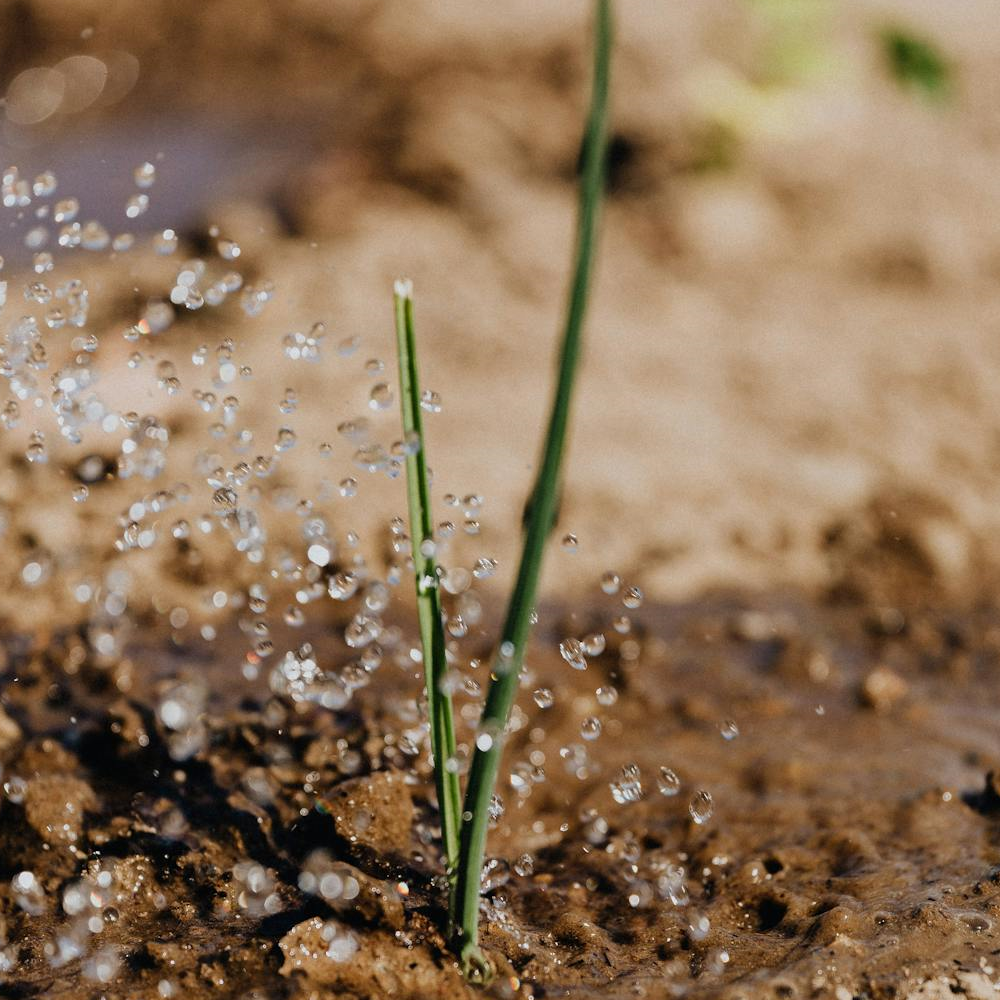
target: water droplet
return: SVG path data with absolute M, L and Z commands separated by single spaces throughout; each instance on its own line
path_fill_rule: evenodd
M 157 234 L 153 242 L 154 250 L 157 254 L 165 256 L 174 253 L 177 249 L 179 242 L 176 232 L 172 229 L 168 228 Z
M 686 884 L 686 871 L 681 865 L 667 865 L 666 871 L 657 880 L 657 888 L 660 896 L 669 900 L 674 906 L 681 907 L 688 905 L 690 901 L 690 894 Z
M 294 605 L 290 605 L 285 610 L 283 614 L 283 619 L 285 623 L 291 627 L 301 627 L 305 622 L 305 615 L 301 608 Z
M 261 314 L 266 304 L 273 298 L 274 288 L 272 282 L 266 280 L 256 285 L 248 285 L 243 288 L 240 298 L 240 305 L 246 315 L 250 317 L 255 317 Z
M 613 595 L 618 593 L 621 583 L 621 579 L 619 575 L 611 570 L 603 574 L 601 578 L 601 588 L 604 593 L 608 595 Z
M 37 197 L 41 198 L 51 196 L 55 191 L 57 187 L 57 179 L 55 174 L 49 170 L 38 175 L 35 179 L 32 186 L 33 194 Z
M 372 389 L 369 398 L 369 407 L 374 410 L 385 410 L 392 406 L 394 398 L 393 392 L 387 383 L 378 383 Z
M 421 408 L 427 412 L 432 413 L 440 413 L 442 408 L 442 403 L 440 394 L 428 389 L 421 391 L 420 402 Z
M 233 260 L 241 256 L 241 248 L 236 242 L 226 239 L 218 240 L 217 249 L 219 256 L 226 260 Z
M 484 557 L 477 560 L 473 570 L 473 575 L 478 579 L 485 579 L 490 577 L 495 573 L 498 564 L 496 560 Z
M 125 213 L 128 218 L 133 219 L 142 215 L 147 211 L 149 204 L 149 196 L 145 194 L 136 194 L 129 197 L 126 203 Z
M 576 552 L 578 548 L 578 539 L 576 535 L 572 533 L 568 533 L 562 537 L 561 544 L 563 549 L 569 552 Z
M 737 723 L 732 719 L 725 719 L 720 725 L 720 734 L 724 740 L 729 741 L 736 739 L 739 734 L 739 729 Z
M 534 872 L 534 859 L 531 854 L 525 853 L 518 857 L 513 866 L 514 872 L 521 877 L 530 877 Z
M 662 766 L 658 770 L 657 781 L 658 790 L 663 796 L 670 797 L 676 796 L 679 792 L 681 787 L 681 781 L 678 775 L 670 767 Z
M 611 782 L 610 787 L 614 801 L 620 804 L 629 804 L 640 800 L 644 794 L 641 782 L 641 772 L 639 766 L 633 762 L 624 766 L 621 770 L 619 779 Z
M 468 590 L 472 580 L 472 576 L 469 571 L 461 567 L 453 567 L 446 572 L 442 580 L 442 585 L 445 591 L 453 595 L 458 595 L 463 593 Z
M 337 346 L 337 354 L 343 357 L 348 357 L 354 354 L 360 346 L 360 338 L 353 336 L 342 339 Z
M 21 871 L 12 878 L 11 885 L 15 901 L 24 911 L 33 916 L 39 916 L 45 911 L 46 905 L 45 891 L 32 871 Z
M 707 823 L 711 817 L 714 810 L 714 803 L 711 793 L 703 789 L 699 789 L 694 795 L 689 804 L 689 812 L 693 821 L 699 825 Z
M 498 795 L 494 793 L 491 797 L 488 809 L 488 814 L 490 825 L 496 825 L 505 813 L 505 806 L 502 798 Z
M 602 729 L 602 725 L 599 719 L 593 716 L 584 719 L 581 724 L 580 731 L 582 738 L 589 741 L 595 740 L 601 735 Z
M 28 788 L 28 783 L 25 779 L 18 775 L 12 775 L 9 779 L 4 782 L 3 787 L 4 793 L 10 801 L 16 804 L 22 804 L 26 796 Z
M 79 201 L 73 197 L 57 201 L 53 209 L 53 220 L 58 223 L 71 222 L 75 219 L 79 209 Z
M 308 548 L 307 557 L 310 562 L 321 567 L 328 565 L 332 556 L 331 550 L 328 544 L 318 543 L 314 543 Z
M 44 433 L 38 431 L 32 432 L 30 443 L 26 450 L 26 456 L 29 462 L 39 464 L 43 464 L 47 462 L 48 457 L 46 449 Z
M 274 447 L 275 451 L 280 452 L 288 451 L 295 446 L 297 439 L 295 432 L 289 428 L 280 428 L 277 434 Z
M 150 188 L 156 180 L 156 169 L 154 164 L 148 161 L 141 164 L 134 169 L 133 174 L 134 181 L 137 187 L 144 189 Z
M 633 586 L 629 586 L 625 591 L 622 598 L 622 602 L 625 607 L 631 610 L 636 609 L 642 605 L 644 596 L 642 591 L 639 587 Z
M 534 691 L 533 698 L 536 704 L 539 708 L 546 709 L 551 708 L 555 700 L 553 692 L 547 688 L 539 688 Z
M 574 638 L 568 638 L 560 643 L 559 650 L 562 657 L 572 668 L 579 670 L 585 670 L 587 666 L 582 643 L 578 640 Z
M 599 704 L 605 707 L 613 706 L 618 700 L 618 692 L 616 688 L 612 686 L 601 686 L 596 691 L 596 698 Z
M 229 511 L 237 509 L 238 504 L 238 495 L 236 491 L 229 487 L 222 487 L 214 491 L 213 496 L 213 503 L 221 510 Z

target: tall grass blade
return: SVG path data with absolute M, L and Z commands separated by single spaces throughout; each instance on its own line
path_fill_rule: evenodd
M 493 678 L 481 716 L 479 744 L 471 766 L 465 798 L 459 862 L 451 910 L 456 927 L 456 941 L 465 974 L 471 980 L 484 981 L 493 974 L 478 945 L 481 876 L 488 826 L 488 814 L 501 758 L 504 732 L 515 697 L 528 638 L 546 540 L 554 525 L 563 455 L 573 386 L 581 350 L 581 336 L 594 254 L 599 208 L 604 185 L 612 24 L 610 0 L 597 0 L 592 97 L 584 140 L 574 268 L 558 365 L 558 378 L 541 463 L 528 508 L 522 556 L 493 667 Z
M 458 774 L 447 765 L 455 760 L 456 750 L 452 702 L 445 685 L 447 666 L 439 584 L 433 550 L 433 525 L 423 429 L 413 318 L 412 286 L 409 281 L 397 281 L 394 290 L 395 321 L 400 383 L 400 396 L 404 437 L 407 448 L 405 463 L 412 553 L 430 725 L 431 743 L 445 857 L 449 878 L 453 879 L 458 860 L 461 795 Z

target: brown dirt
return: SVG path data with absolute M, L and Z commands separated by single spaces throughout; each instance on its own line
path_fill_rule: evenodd
M 998 270 L 996 13 L 990 0 L 789 4 L 700 2 L 621 6 L 612 180 L 561 528 L 580 536 L 578 552 L 552 551 L 542 620 L 504 769 L 505 812 L 491 836 L 484 941 L 499 969 L 495 997 L 890 998 L 1000 995 L 1000 708 L 1000 612 L 997 607 L 1000 362 L 992 306 Z M 194 465 L 212 419 L 191 407 L 192 349 L 230 337 L 256 377 L 240 387 L 240 418 L 269 452 L 285 385 L 297 389 L 299 448 L 267 489 L 267 500 L 311 498 L 341 541 L 354 529 L 381 570 L 388 517 L 404 509 L 399 484 L 363 477 L 356 500 L 323 499 L 323 484 L 357 472 L 335 424 L 365 411 L 364 358 L 392 359 L 386 291 L 399 273 L 416 278 L 423 371 L 446 405 L 429 423 L 437 492 L 483 493 L 482 535 L 456 543 L 455 565 L 491 554 L 508 579 L 550 374 L 549 355 L 563 294 L 583 87 L 585 6 L 553 1 L 469 7 L 419 1 L 276 5 L 32 0 L 0 7 L 0 80 L 78 52 L 132 51 L 143 68 L 133 94 L 114 108 L 2 133 L 0 153 L 30 172 L 51 166 L 91 214 L 119 218 L 132 166 L 163 151 L 145 231 L 178 226 L 177 258 L 74 259 L 72 273 L 92 287 L 104 399 L 117 409 L 160 413 L 171 431 L 170 467 L 157 481 L 99 480 L 82 506 L 69 502 L 82 450 L 64 444 L 47 413 L 0 434 L 1 623 L 0 996 L 61 998 L 468 996 L 441 939 L 441 875 L 415 673 L 391 657 L 343 710 L 303 709 L 272 695 L 251 670 L 246 586 L 261 575 L 222 539 L 172 540 L 169 524 L 211 510 L 211 494 Z M 209 224 L 240 241 L 247 280 L 274 279 L 276 299 L 252 322 L 233 307 L 184 315 L 132 371 L 120 330 L 169 289 L 180 259 L 210 251 Z M 875 38 L 897 21 L 934 36 L 958 69 L 951 103 L 922 102 L 889 80 Z M 277 653 L 311 639 L 327 666 L 350 662 L 336 605 L 311 606 L 304 631 L 279 622 L 299 580 L 275 580 L 268 614 Z M 115 552 L 130 503 L 182 480 L 193 496 L 155 521 L 160 537 L 151 551 Z M 108 571 L 128 570 L 129 615 L 108 654 L 95 650 Z M 610 625 L 623 608 L 594 584 L 612 566 L 648 593 L 628 635 Z M 330 328 L 322 365 L 280 359 L 281 335 L 319 320 Z M 610 648 L 579 673 L 557 657 L 558 640 L 601 628 Z M 302 557 L 300 521 L 278 502 L 266 512 L 270 551 Z M 458 647 L 462 677 L 482 685 L 492 630 L 476 625 Z M 610 790 L 626 764 L 639 767 L 641 799 L 621 805 Z M 155 388 L 155 362 L 176 361 L 184 391 L 172 401 Z M 25 463 L 26 434 L 37 426 L 49 433 L 50 463 Z M 194 703 L 189 728 L 164 723 L 170 694 Z M 687 804 L 703 788 L 715 799 L 711 820 L 695 825 Z M 500 586 L 478 585 L 487 625 L 499 616 Z M 14 301 L 23 251 L 12 237 L 5 274 Z M 355 334 L 364 344 L 351 361 L 335 358 L 334 343 Z M 678 796 L 656 790 L 661 765 L 681 776 Z M 468 746 L 475 712 L 466 693 L 459 738 Z M 552 688 L 556 705 L 536 710 L 531 690 Z M 392 440 L 395 417 L 372 416 L 378 436 Z M 40 587 L 23 579 L 28 559 L 45 567 Z M 808 56 L 778 73 L 774 50 Z M 604 728 L 591 744 L 579 732 L 590 715 Z M 610 708 L 594 698 L 601 684 L 620 693 Z M 412 639 L 406 603 L 394 619 Z M 52 357 L 71 352 L 60 332 Z
M 918 530 L 923 514 L 896 509 L 889 542 L 872 511 L 828 532 L 834 570 L 825 594 L 721 592 L 687 604 L 648 608 L 582 673 L 545 651 L 554 636 L 608 625 L 618 603 L 608 597 L 577 610 L 547 609 L 529 683 L 554 689 L 557 701 L 511 735 L 505 775 L 538 769 L 524 796 L 504 781 L 505 812 L 493 835 L 483 938 L 502 975 L 494 994 L 529 996 L 898 997 L 936 977 L 995 977 L 1000 896 L 1000 781 L 997 731 L 1000 615 L 992 601 L 942 602 Z M 402 748 L 413 723 L 413 681 L 387 664 L 348 712 L 292 711 L 257 684 L 226 692 L 218 657 L 200 669 L 213 694 L 205 710 L 208 747 L 188 761 L 171 759 L 168 731 L 156 717 L 165 683 L 191 670 L 182 649 L 166 655 L 154 637 L 130 649 L 138 680 L 126 699 L 109 693 L 106 672 L 66 667 L 76 637 L 12 653 L 4 680 L 7 730 L 20 727 L 4 753 L 4 778 L 28 783 L 4 803 L 0 824 L 6 955 L 17 962 L 4 996 L 151 996 L 164 981 L 181 996 L 305 997 L 329 988 L 346 997 L 466 995 L 437 930 L 443 900 L 425 761 L 413 763 Z M 103 872 L 109 887 L 84 913 L 102 920 L 87 956 L 52 965 L 52 952 L 80 926 L 60 903 L 79 879 L 94 887 Z M 332 900 L 299 888 L 302 871 L 332 872 L 357 890 Z M 15 903 L 11 880 L 21 871 L 35 872 L 44 894 L 35 913 Z M 641 771 L 641 799 L 618 804 L 609 787 L 628 763 Z M 716 811 L 703 826 L 690 821 L 688 802 L 701 787 L 712 793 Z M 659 794 L 657 771 L 668 764 L 682 779 L 678 796 Z M 92 956 L 117 955 L 113 982 L 96 982 Z M 601 716 L 604 731 L 592 745 L 579 740 L 581 718 Z M 599 685 L 615 685 L 620 699 L 608 709 L 593 698 Z M 719 726 L 732 715 L 740 735 L 726 741 Z M 533 858 L 533 871 L 512 866 L 523 852 Z M 874 554 L 886 572 L 872 575 Z

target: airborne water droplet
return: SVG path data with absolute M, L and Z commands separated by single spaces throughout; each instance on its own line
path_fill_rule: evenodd
M 644 596 L 642 591 L 639 587 L 631 586 L 625 590 L 622 600 L 623 605 L 628 609 L 633 610 L 641 606 Z
M 385 383 L 378 383 L 372 388 L 369 399 L 369 407 L 374 410 L 385 410 L 392 406 L 394 397 L 391 388 Z
M 489 821 L 491 825 L 496 825 L 503 816 L 505 812 L 505 806 L 502 798 L 499 795 L 495 794 L 491 796 L 488 812 Z
M 231 240 L 223 239 L 218 241 L 217 248 L 220 257 L 226 260 L 233 260 L 240 257 L 242 251 L 239 245 Z
M 536 704 L 539 708 L 546 709 L 551 708 L 555 701 L 553 693 L 549 688 L 540 688 L 534 691 L 533 698 Z
M 148 208 L 149 204 L 149 197 L 145 194 L 137 194 L 131 196 L 126 203 L 125 215 L 132 220 L 144 214 Z
M 432 413 L 440 413 L 442 408 L 442 403 L 440 394 L 432 390 L 426 389 L 421 392 L 420 401 L 421 408 L 427 412 Z
M 154 164 L 148 161 L 141 164 L 134 169 L 133 174 L 134 181 L 137 187 L 144 189 L 150 188 L 156 180 L 156 169 Z
M 513 866 L 514 873 L 521 877 L 528 877 L 532 875 L 534 871 L 534 859 L 531 854 L 525 853 L 518 857 Z
M 331 559 L 331 551 L 328 545 L 321 543 L 314 543 L 308 548 L 307 555 L 309 562 L 321 567 L 328 565 Z
M 73 198 L 68 198 L 58 201 L 55 205 L 53 211 L 53 218 L 56 223 L 72 222 L 75 218 L 79 210 L 79 203 L 77 199 Z
M 612 686 L 601 686 L 596 691 L 596 698 L 599 704 L 605 707 L 613 706 L 618 701 L 618 692 L 616 688 Z
M 33 192 L 36 197 L 47 197 L 51 195 L 55 192 L 57 185 L 57 179 L 55 174 L 49 170 L 38 175 L 33 182 Z
M 639 766 L 633 762 L 624 766 L 621 770 L 619 779 L 611 782 L 610 787 L 613 799 L 619 804 L 627 804 L 639 801 L 643 795 L 643 790 L 641 782 L 641 772 Z
M 582 643 L 578 640 L 574 638 L 568 638 L 560 643 L 559 650 L 562 657 L 569 665 L 578 670 L 585 670 L 587 666 Z
M 658 789 L 661 794 L 666 797 L 671 797 L 675 796 L 679 793 L 681 786 L 681 781 L 676 772 L 670 768 L 665 766 L 661 766 L 658 771 L 657 782 Z
M 711 793 L 703 789 L 696 791 L 689 804 L 689 812 L 693 821 L 699 825 L 707 823 L 713 814 L 714 808 L 714 802 Z
M 731 719 L 725 719 L 720 726 L 720 733 L 723 739 L 727 741 L 733 741 L 739 734 L 739 729 L 735 720 Z
M 294 431 L 289 428 L 280 428 L 277 434 L 274 449 L 278 452 L 283 452 L 289 450 L 295 446 L 297 438 Z

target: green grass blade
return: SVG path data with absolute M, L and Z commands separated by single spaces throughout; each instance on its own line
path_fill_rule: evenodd
M 447 762 L 455 760 L 456 752 L 452 700 L 444 685 L 447 666 L 439 584 L 433 550 L 433 524 L 427 470 L 413 319 L 412 285 L 407 281 L 396 281 L 394 293 L 395 319 L 398 354 L 402 421 L 407 453 L 405 461 L 412 553 L 415 575 L 417 610 L 420 629 L 430 724 L 430 733 L 446 863 L 450 879 L 454 876 L 458 860 L 461 796 L 458 774 L 446 767 Z
M 569 417 L 572 391 L 581 350 L 581 338 L 593 260 L 606 157 L 609 76 L 612 35 L 611 0 L 598 0 L 597 7 L 593 89 L 585 136 L 575 251 L 575 264 L 559 359 L 557 384 L 539 471 L 529 503 L 521 561 L 502 632 L 498 654 L 493 667 L 494 679 L 488 692 L 481 720 L 481 731 L 492 735 L 492 744 L 474 754 L 465 799 L 460 854 L 452 911 L 458 934 L 457 943 L 466 977 L 482 981 L 492 973 L 478 946 L 480 883 L 488 826 L 488 809 L 495 786 L 502 750 L 503 734 L 515 698 L 528 637 L 546 540 L 554 524 L 559 491 L 560 471 Z

